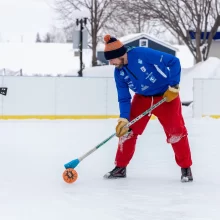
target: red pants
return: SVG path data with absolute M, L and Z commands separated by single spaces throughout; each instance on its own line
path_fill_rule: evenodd
M 187 132 L 182 115 L 180 98 L 179 97 L 168 103 L 166 101 L 151 112 L 156 116 L 163 127 L 165 133 L 167 137 L 167 143 L 171 144 L 175 154 L 175 158 L 176 162 L 180 167 L 185 168 L 192 166 L 191 154 L 189 145 L 188 141 Z M 136 143 L 138 136 L 142 134 L 148 122 L 149 122 L 150 116 L 146 115 L 138 121 L 131 126 L 132 132 L 127 136 L 120 137 L 117 151 L 115 161 L 116 166 L 123 167 L 127 166 L 133 156 L 135 149 Z M 153 105 L 162 99 L 162 97 L 146 97 L 136 94 L 135 94 L 132 101 L 131 108 L 130 120 L 132 120 L 145 111 Z

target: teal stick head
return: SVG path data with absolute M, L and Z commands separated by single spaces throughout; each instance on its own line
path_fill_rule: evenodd
M 79 163 L 80 162 L 79 159 L 74 159 L 76 160 L 73 160 L 65 164 L 64 166 L 66 169 L 71 168 L 73 168 L 74 169 Z

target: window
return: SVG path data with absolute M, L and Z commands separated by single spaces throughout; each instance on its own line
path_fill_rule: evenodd
M 144 47 L 148 47 L 148 40 L 146 39 L 140 39 L 139 42 L 139 46 Z

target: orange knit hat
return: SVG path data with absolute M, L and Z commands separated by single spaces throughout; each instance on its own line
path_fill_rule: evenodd
M 105 35 L 104 39 L 105 43 L 104 55 L 106 60 L 108 60 L 121 57 L 122 56 L 126 53 L 127 49 L 126 48 L 122 43 L 122 42 L 113 37 L 112 37 L 109 35 Z

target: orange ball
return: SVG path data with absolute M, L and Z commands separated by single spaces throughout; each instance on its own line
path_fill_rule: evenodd
M 78 173 L 73 169 L 71 168 L 66 169 L 63 173 L 63 178 L 65 182 L 70 184 L 76 181 L 78 177 Z

